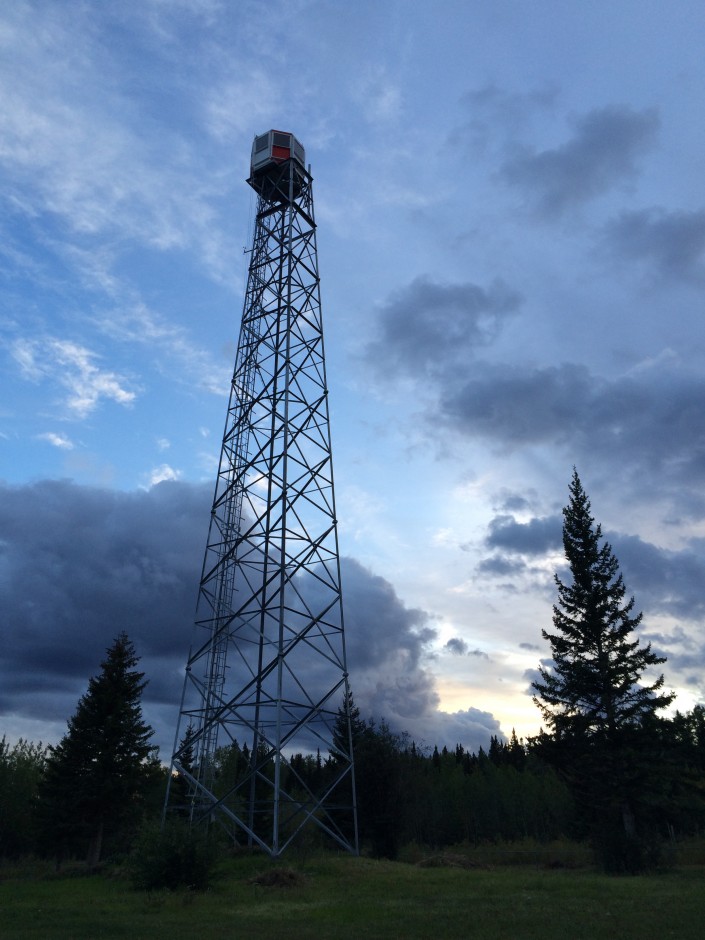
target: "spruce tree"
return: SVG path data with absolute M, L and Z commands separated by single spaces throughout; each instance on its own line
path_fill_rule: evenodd
M 555 575 L 559 603 L 553 607 L 554 632 L 542 631 L 542 637 L 550 643 L 553 663 L 550 668 L 540 667 L 541 680 L 533 683 L 534 699 L 550 728 L 558 735 L 577 735 L 612 740 L 622 728 L 640 725 L 673 700 L 674 695 L 662 692 L 664 681 L 663 674 L 649 684 L 643 681 L 644 671 L 666 661 L 651 651 L 651 644 L 642 645 L 634 633 L 642 618 L 642 613 L 634 614 L 634 597 L 625 601 L 626 591 L 619 565 L 610 545 L 602 540 L 602 530 L 591 514 L 591 505 L 575 469 L 570 486 L 570 503 L 564 508 L 563 545 L 571 576 L 567 584 Z
M 336 762 L 348 756 L 350 747 L 350 739 L 352 739 L 353 754 L 358 741 L 362 738 L 366 729 L 366 722 L 361 718 L 359 708 L 355 705 L 352 691 L 348 690 L 345 694 L 341 705 L 337 713 L 332 736 L 332 746 L 330 750 L 330 757 Z
M 142 719 L 141 696 L 146 684 L 143 673 L 136 670 L 138 661 L 133 644 L 125 633 L 121 633 L 107 651 L 99 676 L 90 679 L 87 692 L 79 701 L 75 714 L 68 720 L 68 730 L 58 745 L 50 749 L 41 797 L 47 840 L 57 858 L 84 851 L 91 868 L 99 862 L 105 835 L 113 835 L 123 827 L 135 822 L 150 784 L 158 773 L 158 763 L 149 742 L 154 732 Z
M 628 598 L 618 561 L 591 514 L 591 505 L 575 469 L 570 486 L 570 501 L 564 509 L 563 544 L 571 578 L 565 582 L 555 575 L 559 602 L 553 607 L 553 633 L 542 629 L 542 635 L 551 645 L 552 665 L 540 668 L 541 679 L 533 683 L 534 698 L 551 732 L 532 739 L 533 750 L 557 767 L 571 786 L 582 821 L 583 832 L 590 834 L 603 864 L 609 870 L 641 870 L 655 859 L 652 849 L 658 842 L 654 835 L 664 811 L 662 782 L 657 779 L 659 762 L 654 731 L 658 710 L 670 704 L 675 696 L 663 691 L 664 675 L 646 682 L 644 672 L 665 662 L 634 634 L 643 616 L 634 612 L 634 597 Z

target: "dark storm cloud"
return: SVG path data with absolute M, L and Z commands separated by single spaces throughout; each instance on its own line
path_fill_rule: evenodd
M 508 513 L 525 511 L 531 508 L 531 503 L 524 495 L 507 492 L 500 493 L 501 500 L 500 504 L 502 509 Z
M 423 745 L 453 748 L 459 743 L 471 751 L 476 751 L 481 747 L 487 750 L 491 736 L 497 736 L 501 741 L 505 738 L 499 723 L 491 713 L 474 708 L 462 711 L 424 716 L 415 723 L 413 736 L 417 743 Z M 443 720 L 437 720 L 439 715 Z
M 477 373 L 478 377 L 466 382 L 458 388 L 448 388 L 440 403 L 441 411 L 456 428 L 466 433 L 491 438 L 512 447 L 527 443 L 540 443 L 573 434 L 576 421 L 582 422 L 584 409 L 588 406 L 593 384 L 588 370 L 581 366 L 564 365 L 560 367 L 525 369 L 510 366 L 493 368 L 485 366 Z
M 445 643 L 444 647 L 447 651 L 456 656 L 465 656 L 465 655 L 482 659 L 489 660 L 488 654 L 479 649 L 470 650 L 468 643 L 460 637 L 452 637 Z
M 594 110 L 574 121 L 574 135 L 561 146 L 540 151 L 533 151 L 525 148 L 504 163 L 500 175 L 505 181 L 521 190 L 541 217 L 551 218 L 606 192 L 635 174 L 637 158 L 653 144 L 659 121 L 655 110 L 636 112 L 626 107 L 613 106 Z
M 663 613 L 681 618 L 702 620 L 705 616 L 705 595 L 702 588 L 705 583 L 705 539 L 692 539 L 686 547 L 680 550 L 668 550 L 644 541 L 637 536 L 615 535 L 607 536 L 623 572 L 628 593 L 635 595 L 638 609 L 648 612 Z
M 545 581 L 545 572 L 536 570 L 525 560 L 527 556 L 532 557 L 541 556 L 559 547 L 562 543 L 562 520 L 558 517 L 535 517 L 524 523 L 517 521 L 513 515 L 501 514 L 493 518 L 488 525 L 488 533 L 484 540 L 484 545 L 495 553 L 481 560 L 476 567 L 476 574 L 494 578 L 523 577 L 530 576 L 539 589 Z M 502 585 L 506 590 L 517 591 L 518 585 L 516 581 Z
M 592 376 L 585 367 L 566 364 L 559 367 L 527 369 L 509 366 L 476 368 L 476 377 L 458 387 L 447 381 L 438 407 L 450 428 L 470 437 L 483 437 L 508 450 L 539 444 L 563 445 L 578 464 L 581 456 L 597 455 L 604 461 L 642 475 L 641 490 L 652 480 L 652 485 L 661 488 L 692 482 L 700 483 L 705 466 L 705 380 L 697 376 L 680 375 L 672 366 L 608 380 Z M 433 416 L 435 434 L 438 424 L 439 413 Z
M 0 710 L 6 730 L 12 716 L 49 722 L 69 718 L 114 637 L 124 629 L 133 640 L 149 683 L 144 695 L 145 715 L 158 731 L 155 740 L 166 754 L 170 747 L 182 685 L 182 673 L 192 637 L 194 609 L 209 516 L 211 488 L 167 481 L 146 491 L 124 492 L 79 486 L 67 481 L 47 481 L 18 487 L 0 486 L 0 606 L 3 612 L 3 635 L 0 650 Z M 423 650 L 435 636 L 428 613 L 405 607 L 388 583 L 349 558 L 341 560 L 345 602 L 348 665 L 355 698 L 364 715 L 384 716 L 394 728 L 420 736 L 415 725 L 443 740 L 445 715 L 437 711 L 438 697 L 432 675 L 422 665 Z M 490 715 L 481 733 L 478 711 L 466 725 L 480 736 L 463 740 L 476 748 L 497 731 Z
M 491 520 L 489 524 L 489 532 L 484 541 L 488 547 L 526 555 L 541 555 L 562 545 L 562 517 L 556 516 L 532 519 L 525 523 L 517 522 L 512 515 L 500 515 Z
M 173 649 L 175 632 L 181 634 L 193 611 L 195 599 L 194 573 L 199 571 L 209 511 L 209 489 L 171 482 L 147 490 L 128 493 L 75 485 L 66 481 L 46 481 L 25 486 L 0 488 L 0 527 L 3 591 L 14 652 L 21 652 L 24 663 L 39 669 L 50 668 L 55 675 L 80 676 L 117 633 L 138 624 L 143 655 L 161 655 Z
M 446 643 L 444 648 L 446 649 L 454 655 L 465 655 L 468 651 L 468 644 L 463 639 L 456 637 L 451 637 Z
M 536 693 L 533 687 L 533 682 L 543 682 L 542 677 L 538 667 L 527 669 L 523 672 L 522 676 L 528 683 L 524 693 L 533 697 Z M 539 659 L 539 664 L 550 672 L 554 666 L 553 660 L 549 658 Z
M 4 708 L 37 719 L 69 718 L 91 675 L 97 672 L 105 651 L 119 631 L 126 631 L 134 641 L 150 681 L 144 701 L 178 702 L 179 673 L 187 654 L 208 515 L 210 489 L 166 482 L 148 491 L 129 493 L 80 486 L 64 481 L 47 481 L 25 486 L 0 488 L 0 589 L 5 626 L 0 658 L 0 687 L 14 694 L 5 697 Z
M 470 149 L 475 154 L 484 154 L 503 145 L 507 136 L 514 139 L 518 130 L 528 125 L 535 114 L 553 109 L 557 99 L 557 89 L 549 87 L 519 93 L 507 91 L 492 83 L 488 83 L 479 88 L 468 92 L 460 98 L 460 105 L 470 116 L 469 120 L 451 131 L 448 141 L 450 148 Z
M 657 275 L 667 278 L 681 278 L 701 283 L 705 277 L 705 210 L 683 211 L 669 211 L 659 208 L 653 208 L 637 211 L 625 212 L 609 223 L 605 230 L 605 245 L 611 255 L 624 259 L 645 262 L 651 277 Z
M 379 315 L 380 336 L 366 348 L 366 360 L 383 376 L 407 375 L 411 377 L 439 374 L 477 349 L 490 343 L 497 335 L 504 320 L 518 308 L 521 297 L 499 280 L 486 289 L 472 283 L 456 284 L 438 284 L 426 278 L 417 278 L 411 284 L 396 292 L 382 308 Z
M 702 638 L 693 636 L 692 632 L 686 632 L 681 626 L 676 626 L 668 633 L 661 633 L 646 629 L 642 634 L 644 642 L 651 642 L 653 650 L 659 655 L 667 657 L 670 669 L 676 669 L 685 674 L 684 679 L 686 684 L 700 687 L 701 695 L 705 692 L 705 677 L 702 670 L 705 665 L 705 643 Z
M 637 536 L 614 533 L 603 533 L 603 539 L 608 541 L 619 562 L 628 593 L 637 595 L 638 608 L 648 612 L 698 620 L 705 618 L 705 597 L 702 586 L 705 582 L 705 539 L 692 539 L 686 547 L 680 550 L 669 550 L 645 541 Z M 488 573 L 504 574 L 507 570 L 511 573 L 515 555 L 542 556 L 562 547 L 562 517 L 558 515 L 532 519 L 526 523 L 520 523 L 510 516 L 499 516 L 490 521 L 488 534 L 485 539 L 485 545 L 504 553 L 481 562 L 478 568 Z M 520 570 L 528 570 L 520 561 Z
M 381 577 L 375 575 L 352 558 L 344 558 L 342 571 L 346 622 L 346 637 L 351 683 L 356 702 L 363 711 L 378 717 L 382 716 L 397 727 L 436 708 L 439 700 L 432 676 L 420 665 L 424 647 L 435 638 L 435 631 L 429 625 L 429 615 L 422 610 L 406 608 L 396 594 L 391 584 Z
M 477 572 L 481 574 L 487 574 L 493 576 L 506 577 L 512 575 L 517 575 L 529 569 L 524 561 L 516 559 L 508 558 L 502 555 L 495 555 L 481 560 L 476 567 Z

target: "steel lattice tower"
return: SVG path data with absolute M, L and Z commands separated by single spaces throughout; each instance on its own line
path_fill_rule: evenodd
M 258 845 L 272 856 L 279 856 L 306 825 L 317 826 L 343 848 L 357 853 L 357 829 L 348 683 L 312 184 L 302 146 L 292 134 L 271 131 L 254 139 L 250 183 L 258 198 L 244 308 L 198 598 L 195 639 L 188 660 L 166 807 L 189 815 L 193 823 L 219 821 L 238 842 Z

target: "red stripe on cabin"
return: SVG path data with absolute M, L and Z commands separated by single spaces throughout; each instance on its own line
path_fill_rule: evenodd
M 291 155 L 290 148 L 277 146 L 272 146 L 272 157 L 276 159 L 281 159 L 285 160 L 290 158 Z

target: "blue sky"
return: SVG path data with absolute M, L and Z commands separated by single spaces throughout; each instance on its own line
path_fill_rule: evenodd
M 162 745 L 168 747 L 186 654 L 242 306 L 254 202 L 246 180 L 252 136 L 273 127 L 294 132 L 304 144 L 313 171 L 352 685 L 360 707 L 425 742 L 480 746 L 495 732 L 535 733 L 540 719 L 527 691 L 533 671 L 548 652 L 540 631 L 550 625 L 554 572 L 561 563 L 560 513 L 575 464 L 644 617 L 642 636 L 667 658 L 666 681 L 683 709 L 703 700 L 705 651 L 705 407 L 703 299 L 705 252 L 704 10 L 701 3 L 607 2 L 226 2 L 222 0 L 124 0 L 119 4 L 14 0 L 0 9 L 0 584 L 4 639 L 0 653 L 0 732 L 56 741 L 110 640 L 123 628 L 134 638 L 150 680 L 144 704 Z

